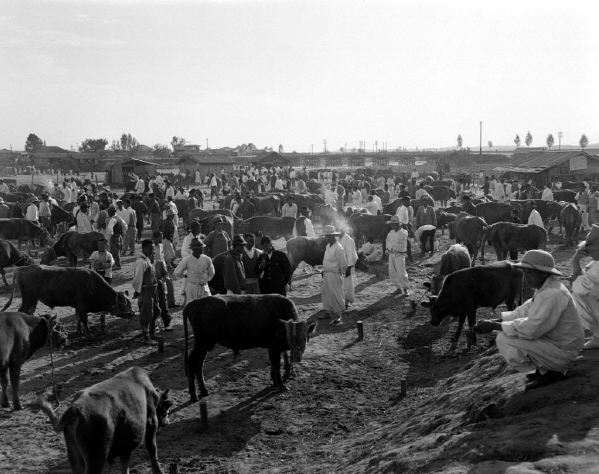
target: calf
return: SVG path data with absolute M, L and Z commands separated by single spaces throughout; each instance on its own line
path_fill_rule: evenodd
M 449 224 L 449 239 L 456 239 L 456 243 L 464 243 L 468 250 L 472 258 L 472 266 L 476 265 L 475 264 L 476 257 L 484 239 L 484 235 L 487 225 L 483 219 L 479 217 L 471 216 L 469 214 L 462 212 L 457 217 L 455 221 Z
M 156 435 L 159 429 L 168 424 L 169 412 L 173 402 L 168 399 L 168 390 L 161 393 L 154 387 L 145 371 L 138 367 L 132 367 L 107 380 L 98 383 L 77 393 L 72 404 L 59 419 L 46 398 L 38 398 L 38 405 L 49 418 L 53 428 L 57 433 L 63 432 L 71 468 L 73 473 L 102 473 L 116 458 L 120 458 L 123 473 L 129 473 L 129 465 L 132 452 L 144 442 L 149 453 L 153 474 L 163 474 L 157 455 Z
M 284 353 L 286 378 L 290 376 L 292 362 L 300 362 L 310 335 L 315 329 L 316 323 L 310 324 L 300 320 L 296 307 L 291 300 L 281 295 L 268 294 L 266 295 L 243 295 L 210 296 L 188 303 L 183 312 L 185 339 L 185 363 L 191 401 L 197 401 L 197 397 L 194 377 L 197 378 L 201 396 L 207 396 L 208 392 L 204 381 L 203 368 L 207 353 L 219 344 L 233 350 L 236 356 L 241 349 L 268 348 L 271 369 L 271 381 L 282 391 L 288 390 L 280 375 L 280 356 Z M 188 358 L 188 319 L 194 334 L 194 347 Z M 291 351 L 291 362 L 287 352 Z
M 431 325 L 438 326 L 446 316 L 458 317 L 458 328 L 452 340 L 454 348 L 459 338 L 465 320 L 467 317 L 470 329 L 468 337 L 468 349 L 477 341 L 473 329 L 476 323 L 476 312 L 478 307 L 488 307 L 495 308 L 505 301 L 509 311 L 515 309 L 517 299 L 521 300 L 522 292 L 523 272 L 506 262 L 501 262 L 489 265 L 463 269 L 448 275 L 445 280 L 438 296 L 431 296 L 429 302 L 421 302 L 422 306 L 430 308 L 431 316 Z
M 0 238 L 7 240 L 18 240 L 18 248 L 20 248 L 22 241 L 32 241 L 36 239 L 40 239 L 40 245 L 45 245 L 48 240 L 50 240 L 50 236 L 45 228 L 31 221 L 24 219 L 0 219 Z
M 453 213 L 447 212 L 440 210 L 436 210 L 437 226 L 438 229 L 441 229 L 442 235 L 444 235 L 444 229 L 447 228 L 448 224 L 455 221 L 457 215 Z
M 352 235 L 357 246 L 361 245 L 371 237 L 382 242 L 383 256 L 384 257 L 386 249 L 386 239 L 388 234 L 391 229 L 389 225 L 385 223 L 389 221 L 392 216 L 388 214 L 381 215 L 359 214 L 354 214 L 350 216 L 349 223 Z
M 483 241 L 481 255 L 484 263 L 484 250 L 485 240 L 494 247 L 497 256 L 497 260 L 506 260 L 509 252 L 524 251 L 535 249 L 546 250 L 547 230 L 536 225 L 529 225 L 517 224 L 509 222 L 500 222 L 487 227 L 486 233 L 486 237 Z
M 286 243 L 287 252 L 287 256 L 290 262 L 291 269 L 289 283 L 290 286 L 295 271 L 301 262 L 303 261 L 312 266 L 322 265 L 327 244 L 325 237 L 311 238 L 299 236 L 290 240 Z M 358 259 L 354 267 L 363 272 L 368 272 L 369 268 L 365 257 L 362 253 L 358 253 Z
M 98 250 L 98 241 L 104 236 L 98 232 L 91 232 L 82 234 L 74 231 L 70 231 L 63 234 L 53 246 L 47 248 L 42 256 L 40 263 L 43 265 L 49 265 L 59 257 L 65 257 L 69 259 L 70 266 L 77 267 L 77 257 L 88 258 L 93 252 Z
M 576 205 L 572 203 L 565 205 L 560 214 L 560 223 L 564 226 L 566 241 L 566 246 L 573 244 L 574 240 L 578 241 L 579 230 L 582 225 L 582 217 Z
M 12 398 L 14 410 L 21 410 L 18 394 L 20 372 L 23 364 L 28 359 L 39 349 L 44 346 L 46 342 L 50 342 L 54 348 L 58 348 L 66 343 L 66 335 L 60 331 L 60 325 L 55 316 L 46 315 L 40 316 L 31 315 L 15 312 L 0 313 L 0 380 L 2 391 L 1 406 L 5 408 L 9 407 L 7 391 L 8 385 L 7 372 L 9 372 L 12 389 Z
M 0 240 L 0 272 L 4 282 L 8 287 L 8 281 L 7 283 L 5 268 L 9 267 L 13 265 L 19 267 L 32 265 L 34 262 L 29 256 L 19 251 L 15 245 L 10 242 L 4 240 Z
M 19 312 L 33 313 L 39 300 L 51 309 L 57 306 L 69 306 L 75 308 L 77 320 L 77 332 L 80 333 L 82 323 L 88 339 L 93 337 L 89 330 L 87 316 L 88 312 L 95 313 L 108 312 L 121 317 L 130 317 L 132 313 L 131 304 L 125 293 L 116 291 L 97 273 L 88 269 L 80 268 L 65 268 L 34 265 L 27 267 L 17 268 L 14 273 L 13 280 L 14 284 L 11 296 L 2 311 L 6 310 L 12 303 L 15 294 L 15 290 L 18 286 L 22 299 Z M 105 315 L 101 314 L 101 326 L 105 328 Z
M 467 248 L 460 244 L 454 244 L 444 253 L 438 265 L 438 269 L 434 269 L 436 274 L 433 278 L 431 282 L 425 282 L 423 285 L 430 290 L 433 295 L 437 295 L 441 291 L 441 286 L 446 276 L 462 269 L 471 267 L 471 263 L 469 253 Z

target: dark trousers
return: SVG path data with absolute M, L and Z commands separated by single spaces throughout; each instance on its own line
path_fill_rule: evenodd
M 509 254 L 509 258 L 512 260 L 518 260 L 518 251 L 510 251 Z
M 421 248 L 421 252 L 424 253 L 427 251 L 434 252 L 434 242 L 435 232 L 434 228 L 433 230 L 425 231 L 421 234 L 420 238 Z M 428 248 L 427 245 L 427 239 L 428 241 Z
M 110 241 L 110 251 L 115 261 L 115 266 L 119 267 L 121 266 L 120 259 L 120 253 L 123 245 L 123 239 L 121 234 L 112 234 Z
M 412 261 L 413 261 L 412 251 L 411 247 L 411 243 L 409 239 L 407 242 L 407 255 L 409 260 Z
M 162 285 L 158 285 L 158 301 L 160 309 L 160 315 L 162 320 L 165 327 L 169 326 L 171 322 L 171 316 L 168 310 L 167 301 L 167 295 L 163 289 Z
M 140 223 L 138 220 L 136 228 L 137 230 L 137 240 L 141 240 L 142 238 L 143 226 L 144 228 L 143 219 Z

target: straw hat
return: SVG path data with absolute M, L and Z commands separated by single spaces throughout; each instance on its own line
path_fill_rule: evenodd
M 398 215 L 393 215 L 390 220 L 391 221 L 386 221 L 385 224 L 400 224 L 400 220 Z
M 39 202 L 39 199 L 38 198 L 34 196 L 35 197 L 30 197 L 27 202 L 28 202 L 28 204 L 34 203 L 35 202 Z
M 337 236 L 341 235 L 340 232 L 336 232 L 335 227 L 332 225 L 325 225 L 323 229 L 323 235 L 328 235 Z
M 541 250 L 529 250 L 524 255 L 520 263 L 514 264 L 514 267 L 526 269 L 532 269 L 543 272 L 549 273 L 556 276 L 560 276 L 563 274 L 556 269 L 555 268 L 555 262 L 553 256 L 548 252 Z
M 237 234 L 233 236 L 232 242 L 232 246 L 239 245 L 245 245 L 246 243 L 245 239 L 244 239 L 243 235 L 239 234 Z
M 599 226 L 594 224 L 591 229 L 591 230 L 587 235 L 585 241 L 581 244 L 581 248 L 590 250 L 599 249 Z

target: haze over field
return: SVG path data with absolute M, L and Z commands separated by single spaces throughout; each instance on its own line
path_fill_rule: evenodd
M 523 140 L 529 130 L 534 138 L 532 146 L 543 146 L 548 133 L 564 132 L 562 143 L 576 144 L 584 132 L 592 143 L 599 141 L 597 72 L 595 26 L 599 3 L 587 1 L 472 2 L 390 1 L 166 1 L 101 0 L 85 1 L 3 2 L 0 18 L 0 148 L 23 149 L 27 135 L 34 132 L 48 144 L 69 148 L 88 138 L 118 139 L 122 133 L 131 133 L 142 144 L 169 143 L 173 134 L 212 148 L 252 142 L 260 147 L 284 145 L 285 151 L 322 151 L 325 138 L 329 150 L 358 147 L 363 139 L 370 150 L 377 139 L 379 147 L 432 148 L 454 146 L 459 133 L 468 147 L 479 148 L 479 121 L 483 121 L 483 148 L 490 139 L 496 145 L 512 145 L 516 133 Z

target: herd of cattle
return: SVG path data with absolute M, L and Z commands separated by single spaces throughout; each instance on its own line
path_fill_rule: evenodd
M 46 249 L 39 266 L 10 241 L 41 240 L 43 246 L 51 237 L 45 229 L 22 218 L 0 219 L 0 267 L 6 285 L 5 268 L 14 265 L 13 292 L 0 314 L 0 380 L 2 388 L 1 407 L 8 407 L 8 372 L 10 377 L 14 410 L 22 408 L 18 398 L 19 376 L 22 364 L 48 342 L 56 349 L 67 341 L 57 317 L 31 315 L 40 301 L 51 308 L 61 306 L 74 307 L 77 319 L 77 330 L 91 337 L 87 319 L 88 313 L 101 313 L 103 326 L 106 312 L 125 318 L 134 315 L 127 293 L 114 290 L 101 276 L 85 268 L 77 268 L 77 259 L 95 251 L 100 233 L 80 234 L 69 230 Z M 540 227 L 510 223 L 511 209 L 518 209 L 524 222 L 532 209 L 526 201 L 496 203 L 483 199 L 474 200 L 477 215 L 466 214 L 456 205 L 436 209 L 439 229 L 449 228 L 449 236 L 458 242 L 442 256 L 439 272 L 444 282 L 423 305 L 431 310 L 431 324 L 438 325 L 448 315 L 460 318 L 453 342 L 457 342 L 466 318 L 472 330 L 478 307 L 496 307 L 504 302 L 510 310 L 521 301 L 523 280 L 521 271 L 504 262 L 508 252 L 546 247 L 547 231 Z M 167 392 L 161 393 L 155 389 L 143 369 L 133 368 L 80 392 L 70 407 L 59 419 L 47 401 L 41 399 L 40 406 L 50 417 L 53 428 L 64 433 L 73 472 L 101 472 L 107 462 L 120 458 L 126 471 L 132 451 L 145 440 L 152 463 L 153 472 L 162 472 L 157 459 L 155 435 L 158 428 L 168 423 L 169 402 Z M 299 362 L 315 325 L 301 320 L 293 301 L 280 295 L 210 296 L 190 303 L 183 310 L 185 336 L 185 365 L 191 401 L 197 400 L 195 378 L 202 397 L 208 394 L 203 375 L 203 365 L 207 354 L 217 343 L 237 351 L 257 347 L 268 348 L 272 383 L 281 390 L 287 389 L 280 372 L 280 357 L 284 357 L 285 377 L 289 376 L 292 362 Z M 196 209 L 188 213 L 181 207 L 184 222 L 199 221 L 205 234 L 213 229 L 215 216 L 224 216 L 230 224 L 230 233 L 262 232 L 274 239 L 285 238 L 292 274 L 302 260 L 313 266 L 322 264 L 326 244 L 322 238 L 310 239 L 305 236 L 304 218 L 279 217 L 282 202 L 288 193 L 276 191 L 254 194 L 240 217 L 232 215 L 225 200 L 220 209 Z M 315 193 L 294 196 L 298 209 L 306 205 L 323 224 L 331 223 L 350 232 L 358 245 L 370 236 L 382 242 L 384 255 L 386 236 L 390 229 L 386 223 L 399 207 L 398 199 L 386 205 L 382 215 L 371 215 L 345 204 L 345 190 L 341 184 L 339 206 L 325 206 L 322 197 Z M 565 229 L 568 240 L 576 238 L 581 222 L 580 213 L 573 203 L 535 200 L 536 208 L 545 222 L 556 218 Z M 484 265 L 484 242 L 494 246 L 499 262 L 490 265 L 474 266 L 479 248 Z M 72 212 L 54 206 L 52 224 L 72 223 Z M 5 312 L 12 304 L 17 286 L 22 298 L 18 313 Z M 46 267 L 59 257 L 66 257 L 72 267 Z M 188 356 L 188 322 L 194 332 L 194 348 Z M 434 183 L 429 194 L 443 201 L 448 191 L 436 191 Z M 477 340 L 471 329 L 468 333 L 468 347 Z M 416 209 L 421 203 L 413 199 L 412 206 Z M 356 265 L 367 270 L 364 261 Z

